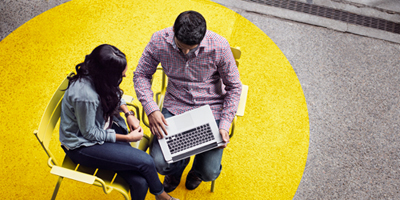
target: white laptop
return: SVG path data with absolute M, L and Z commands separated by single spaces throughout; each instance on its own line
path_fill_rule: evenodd
M 209 150 L 225 145 L 219 132 L 219 129 L 216 123 L 209 104 L 187 112 L 166 119 L 168 126 L 165 125 L 168 135 L 161 139 L 159 139 L 159 142 L 162 152 L 167 163 L 172 163 Z

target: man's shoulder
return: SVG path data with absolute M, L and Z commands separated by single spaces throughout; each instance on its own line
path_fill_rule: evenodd
M 207 30 L 206 34 L 206 38 L 207 36 L 215 39 L 219 39 L 226 40 L 225 38 L 217 33 L 210 30 Z
M 151 38 L 150 43 L 154 49 L 165 49 L 168 45 L 172 43 L 173 39 L 173 34 L 172 27 L 170 27 L 158 31 L 153 34 Z
M 216 49 L 223 49 L 229 47 L 229 43 L 226 38 L 212 31 L 209 30 L 208 29 L 204 38 L 204 45 L 205 45 L 211 48 Z
M 168 38 L 170 37 L 173 37 L 173 34 L 172 27 L 167 27 L 169 28 L 165 28 L 154 33 L 152 39 L 157 39 L 155 40 Z

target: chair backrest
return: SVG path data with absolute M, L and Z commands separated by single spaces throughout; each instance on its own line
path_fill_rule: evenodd
M 48 155 L 49 157 L 53 157 L 50 151 L 49 149 L 49 145 L 51 140 L 54 129 L 60 117 L 61 109 L 61 101 L 63 97 L 65 92 L 64 90 L 67 88 L 69 80 L 65 78 L 55 92 L 52 97 L 45 110 L 39 125 L 38 131 L 34 134 L 38 137 L 37 138 Z M 69 77 L 74 72 L 70 72 L 67 77 Z
M 241 56 L 241 51 L 239 47 L 231 47 L 231 50 L 233 55 L 236 62 L 237 67 L 239 67 L 239 63 L 238 59 L 239 60 Z

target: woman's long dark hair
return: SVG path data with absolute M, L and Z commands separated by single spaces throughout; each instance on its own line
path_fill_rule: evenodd
M 127 62 L 125 54 L 115 47 L 107 44 L 102 44 L 94 49 L 90 54 L 86 56 L 84 62 L 77 65 L 76 68 L 76 74 L 68 78 L 69 82 L 68 88 L 74 82 L 83 78 L 87 78 L 94 86 L 95 90 L 99 96 L 104 118 L 106 121 L 111 116 L 118 114 L 118 110 L 123 92 L 119 87 L 119 86 L 122 81 L 122 74 L 127 65 Z

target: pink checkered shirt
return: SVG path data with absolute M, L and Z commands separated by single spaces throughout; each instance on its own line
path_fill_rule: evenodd
M 139 100 L 142 104 L 147 115 L 159 109 L 153 98 L 153 93 L 151 89 L 151 78 L 160 62 L 168 78 L 168 85 L 163 105 L 167 110 L 176 115 L 195 108 L 208 104 L 212 109 L 215 119 L 220 121 L 219 127 L 228 131 L 238 108 L 242 86 L 240 81 L 239 74 L 235 61 L 230 49 L 230 46 L 226 39 L 211 31 L 207 31 L 206 35 L 196 50 L 185 55 L 177 48 L 173 39 L 174 35 L 171 27 L 154 33 L 150 41 L 145 48 L 141 58 L 140 59 L 133 78 L 136 94 Z

